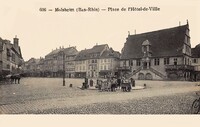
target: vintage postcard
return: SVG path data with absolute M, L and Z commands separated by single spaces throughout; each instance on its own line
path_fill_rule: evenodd
M 4 120 L 7 115 L 11 117 L 15 114 L 21 115 L 36 116 L 41 115 L 48 118 L 54 116 L 56 120 L 58 115 L 63 115 L 72 121 L 76 118 L 95 119 L 95 124 L 101 119 L 106 122 L 108 116 L 115 125 L 112 116 L 119 120 L 124 118 L 131 119 L 138 121 L 138 118 L 146 120 L 151 118 L 155 121 L 159 119 L 165 123 L 162 118 L 166 117 L 170 122 L 172 115 L 176 115 L 176 118 L 182 118 L 181 125 L 188 125 L 185 119 L 191 119 L 196 120 L 196 116 L 199 116 L 200 110 L 200 29 L 199 21 L 200 0 L 180 0 L 176 1 L 168 0 L 116 0 L 118 1 L 96 0 L 60 0 L 56 1 L 50 0 L 20 0 L 16 1 L 12 0 L 1 1 L 0 15 L 1 19 L 0 24 L 0 117 Z M 125 121 L 130 127 L 132 121 Z M 105 122 L 99 122 L 103 125 Z M 88 121 L 84 126 L 88 125 Z

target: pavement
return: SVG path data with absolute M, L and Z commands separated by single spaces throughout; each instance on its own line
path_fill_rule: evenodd
M 136 81 L 136 86 L 134 91 L 128 92 L 121 92 L 119 89 L 115 92 L 99 92 L 96 90 L 82 90 L 77 87 L 84 81 L 81 79 L 70 79 L 66 81 L 68 83 L 64 88 L 62 85 L 62 80 L 58 78 L 59 79 L 45 78 L 47 79 L 39 78 L 27 78 L 21 80 L 21 84 L 4 85 L 0 85 L 0 114 L 29 114 L 35 112 L 41 112 L 45 110 L 52 109 L 57 109 L 68 108 L 77 106 L 81 106 L 93 104 L 104 103 L 113 103 L 120 102 L 128 100 L 137 100 L 147 98 L 163 96 L 171 96 L 171 95 L 195 92 L 200 90 L 200 87 L 194 82 L 176 82 L 154 81 Z M 68 85 L 73 83 L 73 87 L 71 89 Z M 146 83 L 147 85 L 145 90 L 143 84 Z M 141 90 L 135 90 L 139 88 Z

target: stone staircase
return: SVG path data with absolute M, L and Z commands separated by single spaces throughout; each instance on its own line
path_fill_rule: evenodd
M 148 70 L 155 74 L 163 79 L 167 79 L 167 77 L 163 74 L 153 68 L 150 67 Z M 129 78 L 130 78 L 134 75 L 141 71 L 142 69 L 143 71 L 142 67 L 143 66 L 140 67 L 130 74 L 129 73 Z M 143 69 L 146 70 L 148 69 Z
M 149 70 L 157 75 L 163 79 L 166 79 L 167 77 L 158 71 L 150 67 Z
M 130 78 L 134 75 L 142 70 L 142 66 L 141 66 L 138 68 L 133 72 L 129 74 L 128 78 Z
M 139 72 L 142 68 L 142 66 L 141 66 L 138 68 L 133 72 L 132 71 L 132 75 L 134 75 Z

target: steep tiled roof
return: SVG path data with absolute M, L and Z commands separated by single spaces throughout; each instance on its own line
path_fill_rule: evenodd
M 27 61 L 25 62 L 29 64 L 31 63 L 35 63 L 38 64 L 44 61 L 44 59 L 38 58 L 31 58 Z
M 191 52 L 192 50 L 192 57 L 195 58 L 200 58 L 200 44 L 199 44 L 194 47 L 196 48 L 192 48 Z
M 81 50 L 76 57 L 75 60 L 84 60 L 89 59 L 92 57 L 90 55 L 94 53 L 99 54 L 99 56 L 95 56 L 95 58 L 99 58 L 100 54 L 105 48 L 105 47 L 109 47 L 108 46 L 107 44 L 103 44 L 101 45 L 95 45 L 93 48 L 89 49 Z
M 101 58 L 120 58 L 120 53 L 116 51 L 114 51 L 114 50 L 110 48 L 109 50 L 104 51 L 100 57 Z
M 75 59 L 76 60 L 85 60 L 89 58 L 88 52 L 90 52 L 88 50 L 90 49 L 84 49 L 86 50 L 81 50 L 77 55 Z
M 91 53 L 99 53 L 104 50 L 106 46 L 109 46 L 107 44 L 103 44 L 101 45 L 95 45 L 92 49 L 88 50 L 90 54 Z
M 21 48 L 18 46 L 19 47 L 15 47 L 13 46 L 15 45 L 11 44 L 12 49 L 16 52 L 21 59 L 23 59 L 21 52 Z
M 76 48 L 77 47 L 69 47 L 67 48 L 62 48 L 54 50 L 53 51 L 46 55 L 47 56 L 55 55 L 62 51 L 65 51 L 63 52 L 67 55 L 76 55 L 78 52 Z
M 121 59 L 140 58 L 142 58 L 143 55 L 142 50 L 142 43 L 147 40 L 149 41 L 151 45 L 152 57 L 156 57 L 173 56 L 182 55 L 182 49 L 184 41 L 186 30 L 188 27 L 188 25 L 182 25 L 184 26 L 180 26 L 172 28 L 155 31 L 151 32 L 134 35 L 129 35 L 123 49 L 122 50 L 122 54 Z

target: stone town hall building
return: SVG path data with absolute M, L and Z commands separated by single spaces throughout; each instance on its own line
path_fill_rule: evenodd
M 163 80 L 167 79 L 178 80 L 190 80 L 192 76 L 193 69 L 195 69 L 191 65 L 191 52 L 190 33 L 189 24 L 184 25 L 172 28 L 166 29 L 150 32 L 140 34 L 132 35 L 128 35 L 127 39 L 122 50 L 120 65 L 120 69 L 121 71 L 125 70 L 129 70 L 129 75 L 135 79 L 148 79 Z

